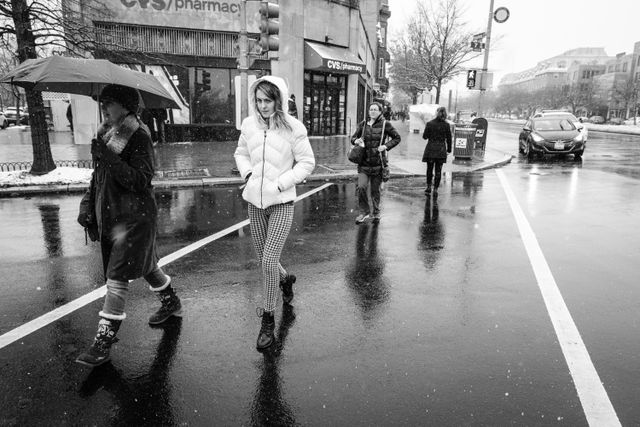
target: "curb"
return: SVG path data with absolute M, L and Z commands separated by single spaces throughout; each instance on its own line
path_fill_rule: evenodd
M 22 197 L 43 194 L 72 194 L 86 192 L 89 183 L 76 183 L 74 184 L 36 185 L 19 186 L 0 188 L 0 198 Z M 225 185 L 240 185 L 245 182 L 241 177 L 210 177 L 206 178 L 173 180 L 161 180 L 153 181 L 154 189 L 191 188 L 200 187 L 204 188 Z M 308 177 L 304 182 L 325 181 L 339 181 L 352 179 L 357 176 L 357 170 L 349 170 L 333 173 L 324 173 L 314 174 Z M 505 154 L 503 158 L 497 161 L 481 164 L 466 171 L 453 171 L 451 175 L 461 175 L 503 166 L 511 162 L 513 156 Z M 394 169 L 392 164 L 391 179 L 397 179 L 415 177 L 421 177 L 425 175 L 405 171 L 399 168 Z

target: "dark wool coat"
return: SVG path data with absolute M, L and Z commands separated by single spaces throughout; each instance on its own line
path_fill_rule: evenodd
M 441 160 L 446 161 L 447 153 L 451 153 L 452 147 L 452 138 L 450 125 L 447 121 L 440 118 L 435 118 L 426 124 L 423 134 L 423 139 L 428 139 L 427 145 L 423 153 L 422 162 L 425 162 L 435 160 Z
M 359 167 L 378 168 L 378 173 L 381 168 L 381 156 L 377 149 L 381 143 L 383 124 L 384 118 L 382 113 L 375 122 L 370 127 L 366 120 L 360 123 L 357 129 L 351 138 L 351 144 L 355 144 L 355 140 L 359 138 L 363 139 L 365 143 L 365 153 L 363 161 L 359 165 Z M 389 121 L 386 121 L 384 128 L 384 137 L 382 141 L 387 146 L 387 150 L 390 150 L 399 144 L 401 140 L 399 133 L 395 129 Z M 387 162 L 386 156 L 383 152 L 384 164 Z
M 151 272 L 157 265 L 158 259 L 156 248 L 157 208 L 151 182 L 154 175 L 154 151 L 151 139 L 145 130 L 138 128 L 131 136 L 120 154 L 113 153 L 99 138 L 92 141 L 92 150 L 95 166 L 90 185 L 90 191 L 94 202 L 96 217 L 102 250 L 104 272 L 106 278 L 122 281 L 133 280 Z

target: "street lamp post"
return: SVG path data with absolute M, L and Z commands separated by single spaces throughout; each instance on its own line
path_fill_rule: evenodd
M 241 91 L 240 95 L 241 113 L 241 121 L 248 116 L 248 67 L 248 41 L 246 15 L 246 4 L 247 0 L 242 0 L 240 6 L 240 19 L 241 27 L 239 37 L 239 51 L 238 66 L 240 73 L 240 83 Z

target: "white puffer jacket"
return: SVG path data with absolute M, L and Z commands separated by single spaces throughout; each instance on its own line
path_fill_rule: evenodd
M 278 77 L 266 76 L 255 81 L 249 90 L 249 101 L 252 114 L 243 121 L 239 141 L 234 156 L 240 175 L 245 178 L 252 173 L 242 194 L 246 201 L 261 209 L 277 204 L 293 201 L 296 197 L 295 185 L 301 182 L 312 173 L 315 166 L 314 155 L 307 134 L 307 130 L 301 122 L 287 114 L 288 91 L 284 80 Z M 277 130 L 266 125 L 256 110 L 254 96 L 255 86 L 264 79 L 279 87 L 286 119 L 292 128 L 292 132 L 286 129 Z

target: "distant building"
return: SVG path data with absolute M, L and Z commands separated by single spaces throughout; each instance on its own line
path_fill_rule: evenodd
M 596 93 L 607 107 L 607 119 L 632 117 L 637 115 L 638 93 L 640 89 L 640 42 L 635 42 L 633 53 L 629 54 L 624 53 L 620 53 L 606 62 L 606 73 L 594 77 L 594 85 L 596 89 Z
M 548 88 L 557 88 L 565 86 L 569 81 L 569 69 L 572 65 L 577 64 L 604 65 L 610 58 L 602 47 L 583 47 L 567 51 L 562 54 L 539 62 L 536 66 L 521 72 L 508 74 L 503 77 L 499 84 L 499 88 L 511 88 L 526 91 L 533 91 Z

